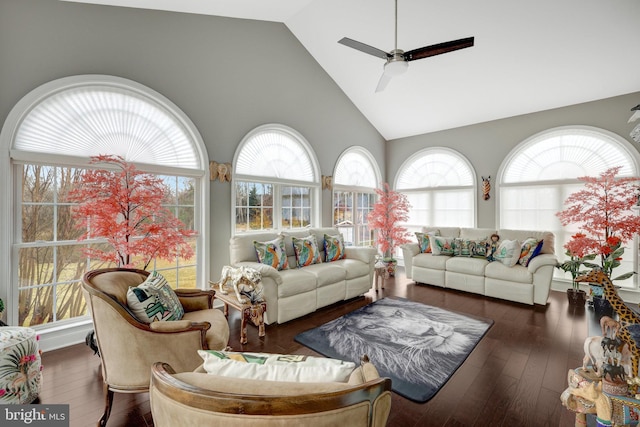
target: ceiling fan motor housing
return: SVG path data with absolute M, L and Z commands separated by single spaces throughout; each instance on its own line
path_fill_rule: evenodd
M 384 65 L 385 74 L 387 74 L 390 76 L 397 76 L 402 74 L 406 72 L 408 68 L 408 63 L 404 57 L 404 51 L 399 49 L 395 49 L 390 52 L 389 57 L 387 61 Z

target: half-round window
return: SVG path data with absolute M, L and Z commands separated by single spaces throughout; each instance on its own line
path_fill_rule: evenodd
M 235 173 L 239 175 L 245 175 L 313 182 L 318 180 L 316 169 L 310 153 L 310 148 L 302 136 L 293 130 L 280 125 L 267 125 L 257 128 L 245 137 L 235 163 Z
M 114 78 L 95 80 L 88 76 L 78 82 L 76 78 L 73 85 L 54 92 L 39 88 L 46 93 L 24 117 L 17 130 L 12 149 L 19 151 L 61 155 L 86 158 L 105 153 L 122 156 L 126 160 L 132 162 L 190 169 L 204 169 L 204 163 L 197 143 L 198 137 L 194 132 L 192 123 L 162 96 L 150 96 L 149 91 L 132 82 Z
M 406 194 L 411 205 L 407 227 L 411 231 L 418 231 L 424 226 L 447 226 L 474 227 L 476 222 L 475 195 L 476 184 L 475 173 L 470 162 L 458 152 L 444 147 L 435 147 L 422 150 L 407 159 L 398 171 L 395 186 L 397 190 Z

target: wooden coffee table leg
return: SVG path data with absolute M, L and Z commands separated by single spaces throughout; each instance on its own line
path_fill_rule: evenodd
M 258 304 L 256 308 L 260 311 L 259 316 L 258 325 L 258 333 L 259 337 L 264 337 L 265 335 L 264 314 L 266 311 L 266 303 L 262 303 Z
M 247 321 L 250 317 L 250 311 L 251 311 L 249 306 L 243 306 L 242 310 L 241 319 L 241 332 L 240 343 L 243 344 L 247 344 L 248 341 L 247 336 Z
M 223 307 L 223 312 L 224 316 L 228 319 L 229 308 L 228 303 L 224 302 Z

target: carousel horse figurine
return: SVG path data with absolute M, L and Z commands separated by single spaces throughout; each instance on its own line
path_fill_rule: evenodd
M 606 395 L 602 393 L 602 382 L 598 382 L 597 387 L 595 382 L 588 382 L 588 384 L 576 387 L 571 387 L 570 392 L 572 395 L 580 397 L 595 404 L 597 417 L 596 421 L 598 427 L 608 427 L 612 425 L 611 421 L 612 413 L 612 405 L 610 400 Z

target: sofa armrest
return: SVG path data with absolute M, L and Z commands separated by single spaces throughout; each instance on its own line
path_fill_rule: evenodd
M 179 320 L 175 321 L 156 321 L 149 324 L 150 329 L 155 332 L 181 332 L 191 330 L 202 329 L 206 330 L 210 328 L 210 324 L 207 322 L 193 322 L 189 320 Z
M 552 254 L 541 254 L 531 259 L 527 267 L 529 272 L 533 274 L 540 268 L 547 265 L 556 266 L 558 261 L 556 256 Z
M 420 252 L 419 245 L 416 243 L 405 243 L 407 244 L 403 244 L 399 247 L 402 249 L 403 255 L 404 258 L 411 257 L 418 255 Z
M 189 312 L 203 310 L 213 308 L 213 300 L 216 292 L 212 290 L 204 290 L 192 288 L 176 288 L 175 292 L 179 299 L 186 313 Z
M 355 259 L 363 262 L 367 264 L 373 264 L 377 250 L 371 247 L 346 246 L 345 249 L 345 254 L 346 258 L 351 259 Z
M 256 270 L 260 273 L 262 278 L 269 277 L 275 281 L 277 285 L 282 285 L 282 278 L 278 270 L 268 265 L 256 262 L 248 261 L 238 262 L 235 266 L 244 266 L 252 268 Z
M 400 246 L 402 253 L 404 262 L 405 270 L 405 274 L 408 279 L 412 279 L 412 262 L 413 258 L 420 253 L 420 249 L 418 243 L 408 243 Z

